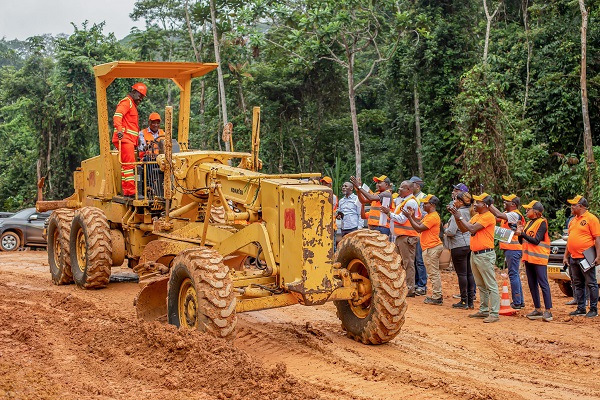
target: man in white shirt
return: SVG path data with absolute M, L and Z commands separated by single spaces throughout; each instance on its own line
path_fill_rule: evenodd
M 354 188 L 351 182 L 345 182 L 342 186 L 342 192 L 344 196 L 339 199 L 339 204 L 336 215 L 336 218 L 341 221 L 341 225 L 342 237 L 349 233 L 354 231 L 362 227 L 361 213 L 362 205 L 357 195 L 353 193 Z

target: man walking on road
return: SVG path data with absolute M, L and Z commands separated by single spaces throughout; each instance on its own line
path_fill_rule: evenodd
M 511 287 L 512 301 L 510 305 L 514 309 L 521 309 L 525 306 L 524 302 L 522 284 L 520 278 L 519 269 L 521 262 L 523 246 L 519 242 L 518 235 L 514 234 L 510 243 L 500 242 L 499 245 L 500 249 L 504 251 L 505 260 L 508 272 Z M 516 231 L 518 225 L 524 225 L 525 221 L 524 217 L 518 210 L 520 203 L 520 198 L 513 194 L 508 195 L 503 195 L 504 207 L 505 212 L 501 212 L 492 204 L 489 209 L 492 213 L 500 222 L 500 227 Z
M 571 210 L 574 217 L 569 224 L 568 231 L 569 234 L 563 261 L 565 265 L 569 265 L 569 271 L 573 281 L 574 287 L 574 297 L 577 301 L 577 309 L 569 314 L 572 316 L 585 316 L 590 318 L 598 316 L 597 307 L 599 294 L 596 273 L 596 265 L 600 265 L 600 223 L 597 217 L 588 211 L 588 203 L 586 199 L 579 194 L 567 202 L 571 205 Z M 595 249 L 595 258 L 591 267 L 583 254 L 592 247 Z M 585 296 L 585 288 L 587 287 L 590 297 L 590 308 L 586 315 Z
M 475 213 L 468 223 L 464 219 L 457 208 L 453 206 L 447 208 L 454 216 L 460 230 L 464 232 L 469 231 L 472 235 L 470 243 L 471 253 L 471 265 L 476 284 L 480 291 L 481 301 L 479 311 L 468 316 L 474 318 L 484 318 L 483 322 L 488 323 L 497 322 L 499 319 L 500 297 L 494 269 L 496 256 L 494 249 L 494 234 L 496 221 L 494 216 L 488 209 L 493 203 L 493 198 L 486 193 L 477 196 L 473 196 Z

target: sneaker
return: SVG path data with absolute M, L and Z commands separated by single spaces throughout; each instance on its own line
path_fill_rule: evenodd
M 498 316 L 494 316 L 490 315 L 484 319 L 483 320 L 484 323 L 491 323 L 500 321 Z
M 415 294 L 418 296 L 422 296 L 426 294 L 426 289 L 424 288 L 416 288 L 415 290 Z
M 516 304 L 513 302 L 510 303 L 511 308 L 516 309 L 516 310 L 521 309 L 525 307 L 525 304 Z
M 458 303 L 452 304 L 453 309 L 454 308 L 461 309 L 468 309 L 468 306 L 466 302 L 460 301 Z
M 443 300 L 442 298 L 434 299 L 430 297 L 426 297 L 424 301 L 425 304 L 437 305 L 441 305 L 443 304 Z
M 478 311 L 478 312 L 469 315 L 470 318 L 487 318 L 489 315 L 489 313 L 487 312 Z
M 566 305 L 576 305 L 578 304 L 576 300 L 574 298 L 569 301 L 564 304 Z
M 544 314 L 542 312 L 535 310 L 526 315 L 527 318 L 531 320 L 540 319 L 542 319 Z
M 408 293 L 406 297 L 415 297 L 415 292 L 411 292 L 409 293 Z
M 544 311 L 542 319 L 543 321 L 548 322 L 552 321 L 553 319 L 552 313 L 550 311 L 546 310 L 547 311 Z
M 581 309 L 577 308 L 576 310 L 568 314 L 571 316 L 582 316 L 586 315 L 586 313 L 585 309 Z
M 456 299 L 460 299 L 461 297 L 461 295 L 459 294 L 453 294 L 452 297 Z
M 593 309 L 590 309 L 590 310 L 586 315 L 587 318 L 593 318 L 598 316 L 598 314 L 597 310 Z

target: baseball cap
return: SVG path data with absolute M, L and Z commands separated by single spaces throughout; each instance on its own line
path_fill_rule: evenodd
M 453 186 L 454 189 L 459 190 L 464 192 L 468 192 L 469 191 L 467 186 L 463 183 L 459 183 L 459 184 Z
M 525 205 L 523 205 L 523 208 L 528 209 L 530 209 L 531 208 L 540 212 L 544 212 L 544 208 L 540 201 L 534 200 L 532 200 L 531 202 Z
M 149 115 L 149 121 L 154 121 L 156 120 L 161 121 L 161 117 L 160 116 L 157 112 L 154 112 Z
M 588 207 L 588 204 L 587 199 L 580 195 L 576 195 L 573 199 L 568 199 L 567 201 L 568 203 L 573 205 L 578 204 L 580 204 L 585 207 Z
M 438 207 L 440 203 L 440 201 L 436 196 L 432 194 L 428 194 L 428 195 L 424 197 L 421 201 L 421 203 L 430 203 Z
M 375 182 L 385 182 L 389 184 L 391 184 L 391 182 L 389 178 L 385 175 L 382 175 L 378 177 L 374 177 L 373 180 Z
M 320 182 L 325 182 L 329 184 L 333 183 L 332 182 L 332 178 L 328 176 L 325 176 L 320 179 Z
M 415 183 L 419 183 L 417 184 L 423 185 L 424 183 L 424 181 L 420 178 L 418 176 L 414 176 L 410 178 L 410 182 Z
M 511 195 L 502 195 L 502 198 L 504 201 L 511 202 L 515 203 L 518 207 L 520 204 L 520 198 L 518 197 L 514 194 L 509 194 Z

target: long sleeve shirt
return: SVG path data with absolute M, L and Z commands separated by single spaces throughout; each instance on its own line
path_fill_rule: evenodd
M 543 240 L 547 230 L 547 224 L 544 220 L 540 226 L 535 237 L 532 237 L 528 235 L 524 231 L 519 235 L 518 239 L 520 243 L 523 243 L 523 240 L 525 240 L 532 244 L 537 245 Z
M 390 219 L 394 222 L 400 224 L 404 223 L 409 219 L 399 210 L 397 206 L 395 212 L 390 212 Z M 414 215 L 417 219 L 419 215 L 418 209 L 419 211 L 419 204 L 415 199 L 411 199 L 406 202 L 403 209 L 408 209 L 410 206 L 414 211 Z M 405 198 L 402 198 L 399 203 L 400 205 L 404 200 Z
M 449 221 L 448 227 L 445 231 L 444 234 L 446 237 L 448 248 L 451 249 L 461 247 L 470 246 L 470 241 L 471 235 L 469 231 L 463 232 L 459 229 L 454 216 L 452 216 Z M 463 219 L 464 220 L 468 220 L 471 218 L 469 208 L 467 207 L 461 207 L 459 211 Z
M 362 205 L 358 198 L 356 194 L 353 193 L 348 196 L 344 196 L 339 199 L 338 208 L 337 210 L 343 214 L 343 217 L 341 221 L 341 229 L 347 230 L 359 227 L 361 220 L 361 213 Z
M 137 107 L 132 98 L 128 95 L 120 101 L 113 116 L 114 131 L 112 141 L 116 148 L 118 145 L 117 131 L 123 131 L 123 137 L 122 142 L 127 142 L 137 147 L 138 143 L 139 127 L 138 114 Z

